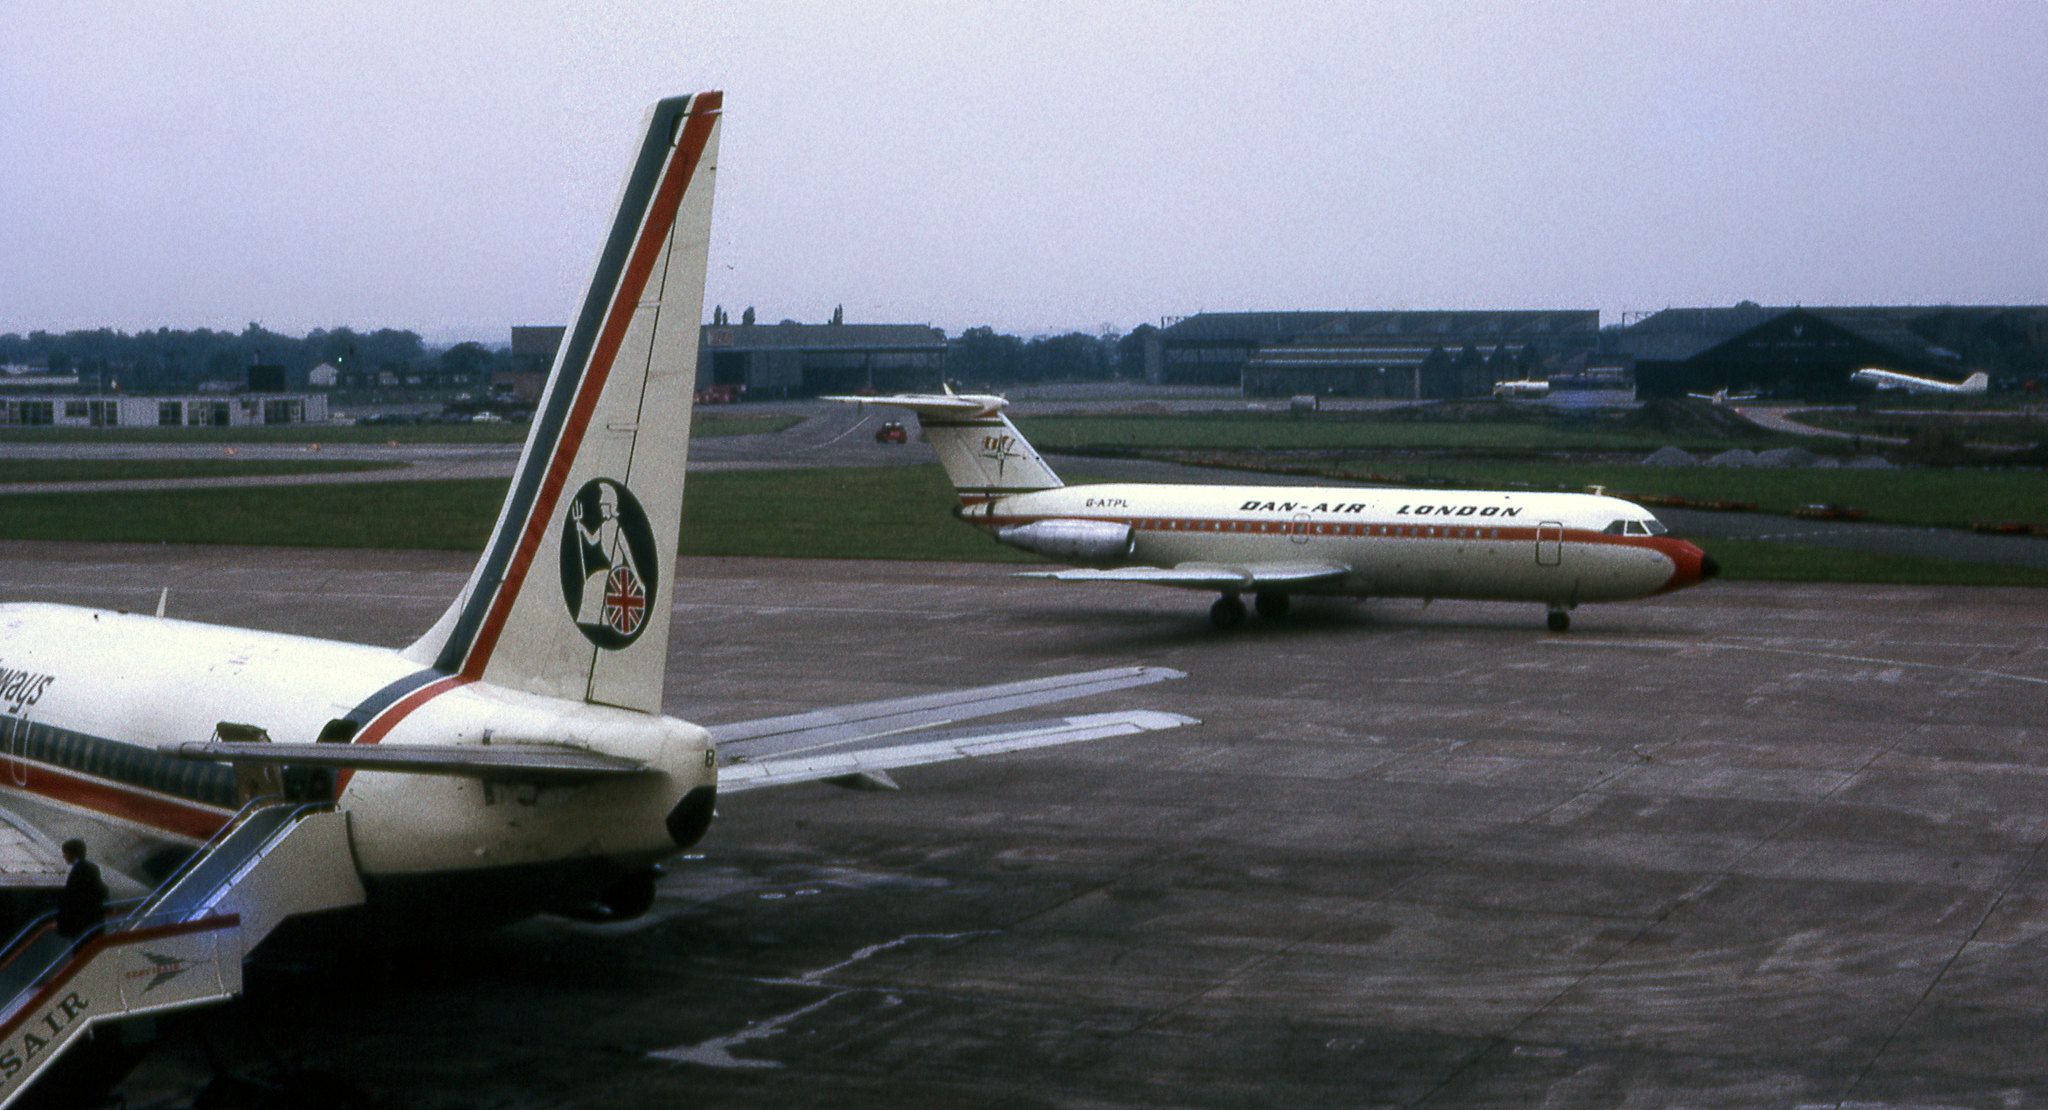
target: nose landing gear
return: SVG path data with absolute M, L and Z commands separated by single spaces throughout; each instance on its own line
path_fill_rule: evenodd
M 1551 608 L 1548 614 L 1547 626 L 1550 631 L 1556 633 L 1562 633 L 1568 631 L 1570 624 L 1570 615 L 1564 608 Z

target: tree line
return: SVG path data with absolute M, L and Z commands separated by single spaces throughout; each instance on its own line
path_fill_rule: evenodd
M 82 382 L 110 387 L 116 383 L 129 392 L 189 390 L 205 380 L 240 380 L 250 365 L 283 365 L 291 382 L 303 382 L 306 371 L 322 363 L 373 370 L 418 368 L 433 361 L 418 333 L 394 329 L 359 331 L 345 327 L 316 329 L 299 338 L 275 332 L 253 322 L 239 333 L 225 330 L 161 328 L 130 333 L 105 328 L 54 333 L 40 330 L 25 334 L 0 334 L 0 364 L 46 367 L 51 373 L 77 373 Z
M 253 322 L 241 331 L 161 328 L 130 333 L 109 329 L 0 334 L 0 364 L 44 368 L 53 373 L 77 373 L 83 383 L 133 392 L 190 390 L 207 380 L 240 380 L 252 364 L 282 366 L 294 388 L 303 385 L 306 371 L 325 362 L 346 372 L 416 374 L 423 372 L 442 380 L 478 382 L 514 361 L 507 351 L 471 341 L 431 351 L 416 332 L 395 329 L 357 330 L 346 327 L 316 329 L 299 338 L 279 333 Z M 1080 332 L 1024 338 L 983 326 L 970 328 L 949 342 L 946 376 L 961 381 L 994 384 L 1139 377 L 1143 375 L 1143 341 L 1153 327 L 1143 324 L 1130 334 Z

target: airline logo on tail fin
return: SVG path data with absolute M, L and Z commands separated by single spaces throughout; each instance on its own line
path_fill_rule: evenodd
M 660 710 L 670 613 L 664 577 L 671 572 L 677 542 L 707 256 L 721 94 L 711 92 L 659 102 L 652 110 L 581 307 L 563 343 L 492 538 L 460 599 L 407 654 L 443 673 L 553 696 L 578 698 L 653 712 Z M 560 574 L 539 567 L 552 543 Z
M 618 650 L 631 644 L 645 626 L 649 609 L 657 599 L 660 568 L 656 542 L 639 501 L 621 484 L 602 478 L 587 482 L 572 500 L 562 531 L 560 550 L 561 583 L 568 611 L 587 639 L 600 649 Z

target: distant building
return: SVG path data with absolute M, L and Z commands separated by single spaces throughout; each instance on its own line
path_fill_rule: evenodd
M 1582 360 L 1599 345 L 1598 310 L 1517 310 L 1513 311 L 1316 311 L 1204 313 L 1169 321 L 1148 338 L 1145 359 L 1147 380 L 1160 384 L 1230 385 L 1256 396 L 1329 395 L 1416 398 L 1486 397 L 1496 381 L 1540 376 Z
M 329 418 L 326 394 L 247 393 L 229 396 L 199 394 L 152 396 L 60 394 L 0 396 L 0 426 L 111 427 L 231 427 L 323 423 Z
M 281 393 L 287 389 L 287 371 L 283 365 L 273 364 L 253 363 L 246 368 L 246 384 L 248 392 L 257 393 Z
M 489 390 L 494 398 L 529 405 L 537 404 L 567 329 L 561 326 L 512 326 L 508 361 L 493 371 Z
M 1730 308 L 1666 308 L 1623 330 L 1614 345 L 1635 360 L 1638 395 L 1645 397 L 1675 397 L 1724 389 L 1811 400 L 1834 400 L 1860 395 L 1848 378 L 1857 368 L 1872 367 L 1935 377 L 1960 378 L 1977 369 L 1990 372 L 1994 381 L 2037 378 L 2048 370 L 2048 306 L 1769 307 L 1746 302 Z
M 771 325 L 706 324 L 700 336 L 697 388 L 743 387 L 746 395 L 757 398 L 801 396 L 872 389 L 883 392 L 937 389 L 943 378 L 947 342 L 942 330 L 924 324 L 801 324 L 787 321 Z
M 567 330 L 562 326 L 513 326 L 510 330 L 509 353 L 514 361 L 544 370 L 550 367 Z
M 307 371 L 307 386 L 312 389 L 331 389 L 337 386 L 341 377 L 339 368 L 328 362 L 323 362 Z

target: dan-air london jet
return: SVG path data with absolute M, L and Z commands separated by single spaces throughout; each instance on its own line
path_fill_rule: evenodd
M 846 403 L 892 406 L 913 411 L 959 495 L 956 516 L 1006 544 L 1082 568 L 1036 574 L 1064 581 L 1141 583 L 1220 593 L 1210 617 L 1221 630 L 1240 626 L 1248 614 L 1241 595 L 1251 594 L 1262 618 L 1284 617 L 1293 594 L 1526 601 L 1547 605 L 1549 629 L 1566 631 L 1571 610 L 1582 603 L 1635 599 L 1692 585 L 1719 573 L 1715 562 L 1695 545 L 1676 538 L 1646 509 L 1622 499 L 1597 494 L 1153 484 L 1065 486 L 1005 415 L 1002 396 L 946 394 L 827 398 Z
M 425 636 L 399 650 L 44 603 L 0 605 L 0 804 L 51 838 L 83 837 L 97 859 L 149 887 L 219 833 L 250 800 L 273 791 L 330 806 L 347 819 L 342 864 L 372 907 L 436 908 L 480 922 L 547 910 L 603 919 L 631 917 L 651 905 L 658 865 L 706 833 L 718 794 L 817 779 L 888 786 L 892 768 L 1192 724 L 1178 715 L 1136 710 L 1061 718 L 1011 728 L 960 725 L 983 716 L 1180 676 L 1163 668 L 1125 667 L 705 728 L 661 714 L 722 100 L 712 91 L 653 106 L 589 286 L 559 354 L 489 543 L 462 592 Z

